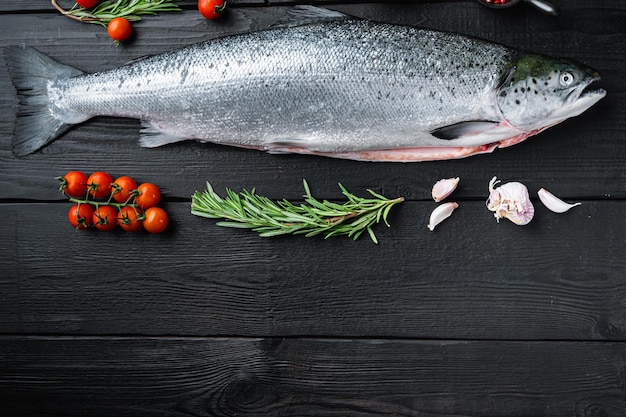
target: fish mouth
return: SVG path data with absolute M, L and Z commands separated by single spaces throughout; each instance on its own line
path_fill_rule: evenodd
M 592 90 L 588 87 L 593 83 L 599 81 L 601 77 L 598 72 L 594 72 L 592 76 L 589 77 L 578 85 L 572 87 L 570 91 L 565 98 L 564 104 L 568 105 L 574 102 L 580 97 L 582 97 L 588 94 L 592 94 L 592 95 L 598 91 L 605 91 L 600 89 Z
M 606 95 L 606 90 L 601 88 L 593 89 L 589 89 L 589 86 L 593 83 L 600 80 L 600 76 L 599 73 L 595 72 L 586 83 L 582 83 L 576 87 L 565 97 L 564 104 L 561 108 L 552 113 L 551 118 L 568 118 L 578 116 L 592 106 Z
M 595 100 L 594 103 L 598 100 L 602 98 L 606 95 L 606 90 L 605 90 L 601 88 L 597 88 L 599 89 L 588 90 L 584 90 L 579 96 L 576 101 L 577 102 L 580 100 L 587 100 L 591 99 Z

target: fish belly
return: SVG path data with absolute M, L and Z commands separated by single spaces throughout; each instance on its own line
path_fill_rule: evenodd
M 337 153 L 418 147 L 477 146 L 492 142 L 483 138 L 453 140 L 436 138 L 429 133 L 441 127 L 472 120 L 500 121 L 494 98 L 497 82 L 513 52 L 502 46 L 453 34 L 358 20 L 346 20 L 295 27 L 281 28 L 218 39 L 152 57 L 109 71 L 53 81 L 48 87 L 52 112 L 67 123 L 77 123 L 97 115 L 119 116 L 137 118 L 149 123 L 152 130 L 172 138 L 201 140 L 240 146 L 280 151 L 286 149 L 318 153 Z

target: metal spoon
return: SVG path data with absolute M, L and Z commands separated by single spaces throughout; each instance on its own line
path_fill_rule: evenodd
M 496 3 L 495 0 L 476 0 L 480 3 L 488 7 L 496 9 L 507 8 L 519 3 L 520 1 L 524 1 L 529 3 L 539 10 L 550 15 L 555 16 L 559 16 L 559 11 L 558 7 L 552 4 L 545 0 L 504 0 L 500 3 Z

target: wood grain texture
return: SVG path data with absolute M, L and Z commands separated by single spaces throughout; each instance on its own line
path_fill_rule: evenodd
M 132 120 L 98 118 L 79 127 L 36 154 L 19 159 L 12 156 L 10 144 L 16 102 L 6 71 L 0 71 L 0 90 L 9 93 L 0 97 L 0 199 L 40 198 L 46 200 L 59 198 L 53 188 L 49 187 L 50 177 L 74 168 L 90 171 L 105 168 L 113 173 L 158 178 L 160 185 L 169 190 L 172 196 L 186 198 L 208 177 L 220 187 L 227 186 L 234 188 L 257 187 L 274 198 L 300 198 L 302 189 L 292 179 L 317 179 L 319 195 L 329 198 L 341 197 L 335 183 L 339 181 L 350 187 L 381 188 L 392 194 L 401 194 L 410 199 L 428 199 L 432 184 L 440 178 L 460 175 L 464 179 L 457 198 L 482 198 L 485 182 L 493 175 L 553 187 L 565 198 L 625 198 L 626 189 L 618 179 L 626 176 L 626 145 L 623 139 L 626 97 L 621 78 L 626 50 L 623 41 L 624 29 L 616 23 L 626 14 L 624 2 L 611 2 L 611 6 L 588 12 L 593 2 L 564 3 L 561 19 L 552 19 L 525 7 L 502 13 L 486 9 L 475 2 L 459 3 L 372 5 L 342 5 L 334 8 L 363 17 L 460 32 L 543 53 L 570 56 L 594 66 L 605 75 L 601 85 L 609 91 L 608 96 L 583 115 L 514 147 L 463 160 L 410 164 L 373 164 L 294 155 L 269 155 L 259 152 L 209 145 L 182 143 L 158 149 L 142 149 L 137 145 L 139 122 Z M 287 14 L 287 7 L 236 8 L 222 21 L 209 23 L 192 11 L 147 19 L 138 26 L 139 37 L 130 46 L 114 49 L 102 28 L 71 22 L 50 14 L 11 15 L 6 25 L 0 25 L 0 46 L 23 43 L 34 46 L 62 62 L 90 71 L 118 66 L 136 57 L 160 52 L 222 35 L 265 28 Z M 585 23 L 591 14 L 593 25 Z
M 213 416 L 610 417 L 626 416 L 626 251 L 622 240 L 626 229 L 626 92 L 623 81 L 626 56 L 626 1 L 558 1 L 562 14 L 555 20 L 523 4 L 502 12 L 486 9 L 475 1 L 323 4 L 360 17 L 463 33 L 546 54 L 572 57 L 600 70 L 608 95 L 590 111 L 515 147 L 463 160 L 413 164 L 373 164 L 294 155 L 278 155 L 189 142 L 151 150 L 138 147 L 138 121 L 96 117 L 39 152 L 24 158 L 14 158 L 10 144 L 17 101 L 0 53 L 0 417 Z M 207 22 L 196 13 L 194 0 L 182 0 L 183 12 L 147 18 L 136 26 L 137 38 L 129 45 L 114 49 L 102 28 L 66 20 L 41 0 L 4 0 L 0 2 L 0 46 L 28 43 L 62 62 L 90 72 L 120 66 L 131 59 L 226 35 L 266 28 L 286 15 L 290 7 L 281 0 L 240 0 L 217 22 Z M 263 239 L 248 231 L 225 229 L 190 214 L 190 195 L 210 180 L 216 190 L 251 188 L 274 199 L 302 199 L 304 177 L 317 198 L 341 199 L 337 181 L 361 196 L 368 187 L 389 197 L 403 196 L 408 200 L 392 210 L 389 227 L 375 228 L 379 241 L 293 237 Z M 72 169 L 101 170 L 159 184 L 172 225 L 164 235 L 76 232 L 65 221 L 70 204 L 58 193 L 55 177 Z M 534 221 L 522 228 L 505 221 L 498 224 L 484 206 L 490 177 L 525 182 L 537 207 Z M 433 233 L 426 229 L 427 218 L 436 205 L 429 197 L 433 182 L 453 175 L 463 179 L 453 197 L 461 207 Z M 561 216 L 547 211 L 537 200 L 536 192 L 541 186 L 582 205 Z
M 3 337 L 0 341 L 0 354 L 8 361 L 0 376 L 0 400 L 4 404 L 3 411 L 11 415 L 118 416 L 336 416 L 505 417 L 533 416 L 550 417 L 622 417 L 626 402 L 624 390 L 626 346 L 622 343 L 601 343 L 414 341 L 296 339 L 226 339 L 180 338 L 160 339 L 132 338 L 37 338 Z
M 498 224 L 482 202 L 463 202 L 455 214 L 432 233 L 425 227 L 433 202 L 405 202 L 391 213 L 391 228 L 376 227 L 380 245 L 375 245 L 366 238 L 355 242 L 342 236 L 331 239 L 295 237 L 264 239 L 251 232 L 216 227 L 215 221 L 189 215 L 189 203 L 166 203 L 173 224 L 165 235 L 77 232 L 64 220 L 70 204 L 0 204 L 0 236 L 20 236 L 15 240 L 0 241 L 0 267 L 5 273 L 2 292 L 9 302 L 0 304 L 0 333 L 49 334 L 96 334 L 298 336 L 449 338 L 500 339 L 625 340 L 626 336 L 626 258 L 619 242 L 623 238 L 613 219 L 625 211 L 625 202 L 588 202 L 564 215 L 555 215 L 538 204 L 535 220 L 523 228 L 506 221 Z

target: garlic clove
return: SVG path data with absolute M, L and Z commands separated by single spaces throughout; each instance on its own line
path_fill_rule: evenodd
M 456 189 L 460 179 L 459 177 L 454 178 L 442 179 L 435 183 L 432 189 L 432 197 L 435 202 L 440 202 L 446 198 Z
M 500 182 L 500 181 L 496 179 L 498 178 L 495 176 L 490 180 L 489 185 L 489 191 L 492 192 L 495 190 L 495 185 Z
M 496 177 L 493 177 L 489 184 L 490 195 L 486 203 L 488 209 L 494 212 L 494 216 L 498 221 L 502 218 L 506 218 L 514 223 L 518 225 L 525 225 L 529 223 L 534 216 L 534 207 L 530 199 L 527 187 L 523 184 L 518 182 L 511 182 L 500 185 L 496 189 L 495 185 L 499 182 Z
M 452 213 L 459 205 L 455 202 L 449 202 L 440 205 L 434 209 L 430 216 L 428 227 L 430 231 L 433 231 L 437 225 L 449 217 Z
M 553 194 L 543 188 L 538 191 L 538 196 L 545 207 L 552 211 L 556 213 L 565 213 L 570 209 L 583 203 L 578 203 L 570 204 L 560 199 Z

